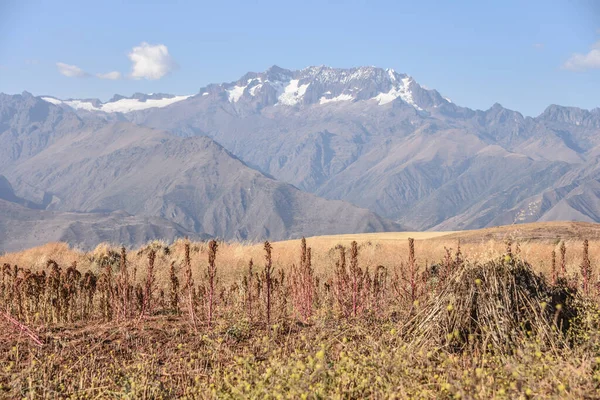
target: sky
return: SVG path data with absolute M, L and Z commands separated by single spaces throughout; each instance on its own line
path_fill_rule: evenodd
M 437 90 L 460 105 L 476 109 L 487 109 L 496 103 L 530 116 L 539 115 L 550 103 L 592 109 L 600 105 L 600 1 L 582 0 L 428 1 L 343 1 L 339 0 L 301 1 L 244 1 L 72 0 L 0 0 L 0 92 L 12 94 L 28 91 L 36 95 L 50 95 L 60 98 L 98 98 L 105 102 L 115 94 L 130 95 L 136 92 L 151 93 L 194 94 L 206 84 L 236 81 L 248 71 L 263 71 L 275 64 L 292 70 L 318 64 L 344 68 L 372 65 L 408 74 L 425 87 Z

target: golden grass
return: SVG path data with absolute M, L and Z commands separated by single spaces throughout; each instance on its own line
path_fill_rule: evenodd
M 565 241 L 567 248 L 567 272 L 577 273 L 582 260 L 581 249 L 583 240 L 587 238 L 590 242 L 590 257 L 593 263 L 600 261 L 600 224 L 569 222 L 550 222 L 507 226 L 460 232 L 398 232 L 317 236 L 307 238 L 307 245 L 311 247 L 315 273 L 323 275 L 333 271 L 337 255 L 334 250 L 337 245 L 349 246 L 351 241 L 356 240 L 360 248 L 359 260 L 362 266 L 373 269 L 379 265 L 394 267 L 406 262 L 408 257 L 407 238 L 415 238 L 415 249 L 418 265 L 439 263 L 444 257 L 446 247 L 455 250 L 460 239 L 462 253 L 469 259 L 475 261 L 488 260 L 502 255 L 506 249 L 505 240 L 510 239 L 519 245 L 522 255 L 538 271 L 548 273 L 550 269 L 551 251 L 558 250 L 561 240 Z M 98 272 L 94 259 L 111 251 L 120 251 L 117 246 L 101 244 L 89 253 L 74 249 L 63 243 L 50 243 L 43 246 L 0 256 L 0 264 L 7 263 L 37 270 L 45 267 L 47 259 L 52 259 L 62 266 L 68 266 L 77 261 L 79 270 L 83 272 L 90 270 Z M 262 268 L 264 261 L 263 244 L 228 242 L 219 245 L 216 262 L 223 284 L 239 279 L 251 258 L 257 268 Z M 183 265 L 183 239 L 171 244 L 155 241 L 144 248 L 130 251 L 127 258 L 132 268 L 137 268 L 138 281 L 143 278 L 147 263 L 148 246 L 157 249 L 156 268 L 157 284 L 167 284 L 170 265 L 174 260 L 178 273 Z M 287 270 L 300 259 L 300 240 L 273 242 L 273 262 L 276 267 Z M 208 251 L 206 243 L 192 243 L 191 256 L 195 280 L 201 277 L 207 267 Z M 169 254 L 164 253 L 163 248 L 169 248 Z
M 348 234 L 332 235 L 317 236 L 306 238 L 308 240 L 319 243 L 323 246 L 334 246 L 338 244 L 349 245 L 352 241 L 363 242 L 371 241 L 372 242 L 405 241 L 409 238 L 413 238 L 416 240 L 423 240 L 441 237 L 457 233 L 457 231 L 446 231 L 442 232 L 428 231 L 423 232 L 393 232 L 371 233 Z M 279 244 L 298 244 L 300 239 L 292 240 L 277 242 Z

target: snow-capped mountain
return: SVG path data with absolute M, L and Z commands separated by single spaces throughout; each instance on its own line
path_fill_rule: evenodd
M 82 110 L 95 112 L 114 113 L 126 113 L 143 110 L 151 108 L 162 108 L 188 98 L 192 96 L 177 96 L 168 94 L 154 93 L 148 94 L 136 93 L 130 97 L 118 95 L 114 95 L 108 102 L 104 103 L 97 99 L 75 99 L 61 100 L 54 97 L 46 96 L 41 97 L 43 100 L 56 105 L 63 105 L 78 110 Z
M 183 138 L 209 136 L 248 166 L 302 190 L 332 200 L 344 200 L 370 210 L 386 218 L 417 229 L 469 229 L 500 224 L 565 219 L 600 221 L 600 109 L 584 110 L 553 105 L 535 119 L 496 104 L 487 110 L 474 110 L 454 104 L 436 91 L 421 86 L 411 77 L 393 70 L 370 67 L 340 69 L 321 66 L 292 71 L 274 66 L 263 72 L 249 72 L 234 82 L 208 85 L 192 96 L 153 95 L 135 94 L 130 97 L 116 96 L 106 103 L 95 100 L 60 100 L 50 97 L 37 98 L 31 95 L 0 97 L 0 131 L 3 125 L 11 127 L 0 133 L 0 167 L 33 156 L 54 143 L 64 144 L 59 132 L 80 132 L 86 126 L 96 127 L 108 123 L 133 123 L 129 128 L 116 130 L 115 138 L 134 144 L 130 131 L 137 126 L 149 127 Z M 40 193 L 62 191 L 50 184 L 39 189 L 31 183 L 34 176 L 46 185 L 45 175 L 32 168 L 21 172 L 4 168 L 7 178 L 23 193 L 35 192 L 36 203 Z M 247 209 L 243 202 L 240 207 L 230 207 L 228 212 L 243 216 Z M 98 209 L 111 209 L 122 203 L 107 199 Z M 139 165 L 149 168 L 154 164 L 150 157 Z M 65 200 L 81 191 L 63 192 Z M 160 185 L 174 180 L 166 175 Z M 92 141 L 96 147 L 99 136 L 94 133 Z M 101 172 L 90 169 L 89 177 Z
M 310 67 L 296 71 L 288 70 L 275 66 L 262 73 L 248 73 L 235 82 L 219 85 L 210 85 L 199 90 L 201 96 L 219 96 L 232 103 L 243 102 L 257 102 L 261 105 L 300 106 L 317 104 L 322 105 L 334 103 L 364 101 L 372 101 L 379 105 L 383 105 L 399 100 L 412 106 L 418 110 L 422 110 L 448 103 L 437 91 L 424 89 L 411 77 L 405 74 L 398 73 L 392 69 L 385 69 L 374 67 L 363 67 L 346 69 L 334 68 L 324 66 Z
M 411 77 L 393 70 L 374 67 L 364 67 L 345 69 L 322 66 L 311 67 L 294 71 L 274 66 L 263 72 L 249 72 L 235 82 L 209 85 L 200 89 L 198 95 L 208 101 L 221 101 L 231 103 L 250 104 L 258 108 L 269 106 L 293 107 L 298 106 L 344 104 L 349 102 L 368 101 L 381 106 L 397 101 L 405 103 L 420 111 L 451 103 L 448 99 L 442 97 L 437 91 L 425 89 Z M 62 100 L 49 96 L 43 96 L 42 99 L 53 104 L 67 106 L 77 110 L 110 113 L 127 113 L 149 109 L 166 107 L 195 96 L 178 96 L 166 94 L 148 94 L 136 93 L 130 97 L 115 95 L 106 104 L 97 99 L 74 99 Z

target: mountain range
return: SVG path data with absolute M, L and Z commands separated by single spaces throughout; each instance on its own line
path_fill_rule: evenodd
M 496 104 L 487 110 L 473 110 L 457 105 L 436 91 L 425 88 L 408 75 L 374 67 L 340 69 L 321 66 L 292 71 L 274 66 L 262 73 L 249 73 L 234 82 L 204 86 L 194 95 L 138 94 L 128 97 L 116 95 L 105 103 L 97 99 L 59 99 L 50 96 L 0 95 L 0 172 L 14 189 L 11 205 L 41 215 L 79 213 L 89 219 L 123 212 L 132 218 L 154 218 L 153 223 L 179 235 L 203 235 L 242 240 L 280 239 L 317 234 L 411 229 L 436 230 L 474 229 L 502 224 L 555 220 L 600 221 L 600 109 L 588 110 L 552 105 L 534 119 Z M 95 242 L 66 238 L 72 243 L 88 246 Z M 106 239 L 131 242 L 123 236 Z M 139 240 L 158 237 L 150 233 Z

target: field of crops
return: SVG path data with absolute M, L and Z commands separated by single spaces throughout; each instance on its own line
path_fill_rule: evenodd
M 275 243 L 249 244 L 215 242 L 191 243 L 182 240 L 172 244 L 155 242 L 135 251 L 103 244 L 91 252 L 76 251 L 61 243 L 1 256 L 0 398 L 452 398 L 600 398 L 600 305 L 598 227 L 590 224 L 536 226 L 422 236 L 397 234 L 326 237 Z

